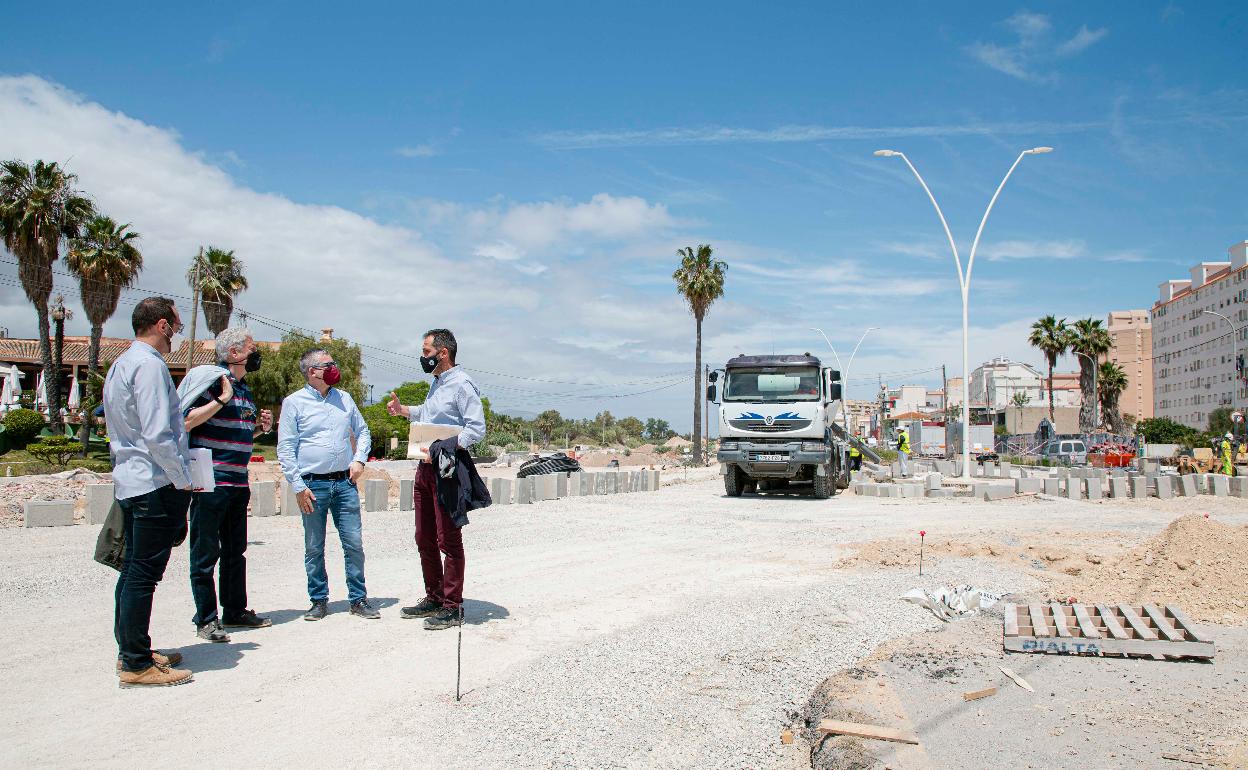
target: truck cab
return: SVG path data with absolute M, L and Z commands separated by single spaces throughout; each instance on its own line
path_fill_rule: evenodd
M 711 373 L 707 399 L 718 406 L 719 445 L 717 455 L 728 496 L 739 496 L 745 491 L 776 489 L 788 486 L 790 482 L 809 483 L 815 497 L 825 499 L 847 485 L 847 445 L 833 433 L 833 425 L 842 405 L 840 372 L 822 366 L 817 357 L 806 355 L 743 355 L 729 360 L 724 368 Z

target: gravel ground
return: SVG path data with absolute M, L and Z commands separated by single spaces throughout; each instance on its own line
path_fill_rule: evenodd
M 1195 503 L 1181 500 L 1150 506 L 1027 499 L 989 504 L 970 500 L 920 501 L 840 496 L 828 501 L 785 495 L 724 498 L 720 481 L 700 471 L 655 493 L 570 499 L 477 512 L 465 534 L 469 563 L 463 654 L 463 701 L 454 701 L 456 634 L 427 632 L 398 616 L 398 605 L 418 600 L 420 580 L 409 515 L 391 512 L 365 516 L 369 592 L 383 608 L 381 621 L 365 621 L 346 615 L 340 552 L 330 537 L 331 617 L 315 625 L 299 620 L 306 602 L 300 524 L 290 516 L 250 520 L 250 604 L 276 622 L 273 628 L 235 633 L 231 645 L 210 645 L 194 638 L 185 548 L 178 549 L 157 592 L 152 628 L 158 648 L 180 650 L 197 677 L 190 685 L 158 691 L 121 691 L 115 685 L 111 628 L 114 573 L 89 561 L 96 528 L 0 529 L 0 678 L 8 695 L 0 705 L 0 767 L 212 766 L 233 757 L 261 766 L 638 767 L 799 767 L 810 758 L 776 741 L 780 729 L 794 720 L 820 681 L 866 656 L 880 643 L 938 626 L 931 614 L 893 598 L 910 587 L 965 581 L 998 590 L 1033 590 L 1035 579 L 987 560 L 945 560 L 920 579 L 910 568 L 833 569 L 853 542 L 910 535 L 923 528 L 942 537 L 1066 530 L 1122 530 L 1128 539 L 1153 534 Z M 1234 506 L 1213 513 L 1230 524 L 1248 521 Z

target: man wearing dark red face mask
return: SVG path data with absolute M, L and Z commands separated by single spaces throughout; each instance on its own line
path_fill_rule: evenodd
M 371 447 L 371 434 L 351 395 L 334 387 L 342 375 L 327 350 L 313 349 L 302 356 L 299 364 L 308 385 L 283 399 L 279 425 L 278 460 L 301 508 L 305 539 L 305 563 L 311 607 L 303 619 L 316 622 L 327 615 L 329 586 L 324 559 L 327 516 L 332 515 L 344 551 L 346 575 L 351 614 L 372 620 L 381 616 L 366 594 L 359 497 L 356 485 Z

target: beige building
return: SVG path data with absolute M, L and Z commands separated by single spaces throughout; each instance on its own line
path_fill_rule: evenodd
M 1137 420 L 1151 418 L 1153 414 L 1152 325 L 1148 310 L 1130 310 L 1126 311 L 1113 311 L 1109 313 L 1107 327 L 1113 346 L 1105 358 L 1115 363 L 1127 374 L 1127 386 L 1119 400 L 1120 413 L 1124 415 L 1133 414 Z
M 1150 311 L 1152 326 L 1152 357 L 1154 415 L 1171 419 L 1197 429 L 1206 429 L 1210 412 L 1221 406 L 1243 406 L 1248 393 L 1242 381 L 1237 382 L 1235 352 L 1248 346 L 1248 304 L 1248 240 L 1229 247 L 1229 261 L 1199 262 L 1190 269 L 1190 277 L 1165 281 L 1159 284 L 1159 298 Z M 1239 330 L 1235 333 L 1221 315 Z
M 849 399 L 845 403 L 850 432 L 856 434 L 860 433 L 865 434 L 871 430 L 872 419 L 878 410 L 878 402 L 874 401 Z

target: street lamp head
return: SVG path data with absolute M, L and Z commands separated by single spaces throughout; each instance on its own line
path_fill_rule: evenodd
M 1052 152 L 1054 148 L 1045 146 L 1040 146 L 1025 151 L 1024 154 L 1043 154 Z
M 898 156 L 902 153 L 893 150 L 882 149 L 874 152 L 873 155 L 880 157 L 889 157 Z

